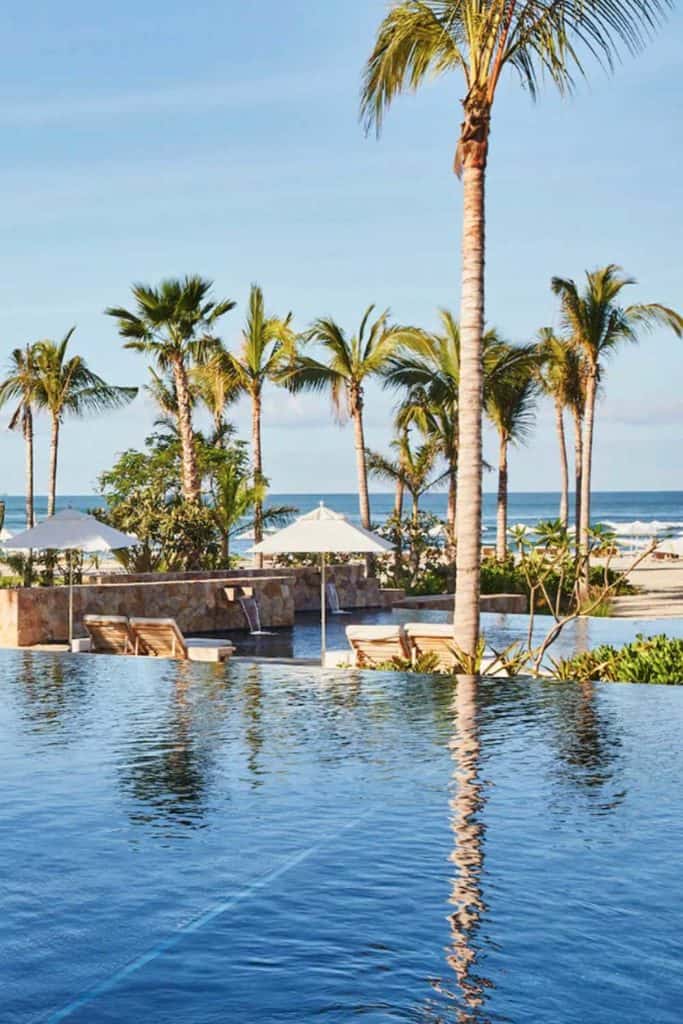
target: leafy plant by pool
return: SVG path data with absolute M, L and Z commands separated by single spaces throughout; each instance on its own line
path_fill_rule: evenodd
M 570 658 L 552 660 L 553 673 L 561 680 L 623 682 L 674 685 L 683 685 L 683 640 L 669 637 L 663 634 L 647 637 L 639 633 L 635 640 L 621 648 L 606 644 Z

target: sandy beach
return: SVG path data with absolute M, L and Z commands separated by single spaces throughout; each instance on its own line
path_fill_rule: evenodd
M 632 585 L 638 588 L 638 594 L 612 599 L 612 611 L 614 617 L 625 618 L 676 618 L 683 617 L 683 560 L 667 561 L 656 560 L 650 557 L 629 573 L 628 578 Z M 612 560 L 611 567 L 617 570 L 626 569 L 632 560 L 629 555 Z

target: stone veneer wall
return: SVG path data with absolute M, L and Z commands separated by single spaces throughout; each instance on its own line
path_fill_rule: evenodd
M 174 618 L 185 634 L 230 632 L 247 628 L 239 602 L 228 603 L 223 591 L 226 586 L 250 585 L 257 599 L 262 623 L 265 628 L 293 626 L 295 611 L 320 609 L 320 571 L 312 567 L 277 570 L 239 570 L 232 572 L 89 576 L 88 582 L 74 588 L 74 635 L 85 635 L 81 620 L 84 614 L 102 614 Z M 0 590 L 0 646 L 25 646 L 66 640 L 68 629 L 68 589 L 64 587 L 48 588 L 23 588 Z M 336 583 L 341 606 L 348 608 L 390 607 L 402 592 L 380 590 L 376 580 L 365 580 L 363 565 L 351 563 L 330 567 L 328 579 Z

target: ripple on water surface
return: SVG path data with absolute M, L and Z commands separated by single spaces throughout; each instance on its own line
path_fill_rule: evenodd
M 454 688 L 445 680 L 366 673 L 339 674 L 252 665 L 208 666 L 101 657 L 84 659 L 9 652 L 0 660 L 0 887 L 0 976 L 3 1024 L 69 1020 L 75 1024 L 286 1021 L 543 1022 L 679 1022 L 683 991 L 679 968 L 679 888 L 683 691 L 670 688 L 508 683 Z

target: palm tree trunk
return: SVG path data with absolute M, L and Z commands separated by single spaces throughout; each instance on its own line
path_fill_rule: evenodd
M 568 463 L 566 441 L 564 426 L 563 411 L 561 403 L 555 402 L 556 427 L 558 437 L 560 456 L 561 488 L 559 516 L 562 526 L 566 529 L 568 522 L 568 500 L 569 480 Z
M 31 408 L 27 408 L 24 413 L 23 421 L 25 444 L 25 486 L 26 490 L 25 501 L 25 510 L 26 526 L 28 530 L 35 525 L 34 502 L 34 449 L 33 416 Z
M 583 577 L 581 587 L 583 594 L 587 595 L 589 580 L 589 542 L 590 514 L 592 458 L 595 408 L 597 388 L 597 368 L 593 367 L 587 375 L 584 425 L 583 436 L 581 498 L 580 553 L 583 559 Z
M 261 432 L 261 414 L 262 410 L 260 390 L 256 390 L 252 396 L 252 455 L 254 484 L 259 487 L 263 481 L 262 447 Z M 254 504 L 254 535 L 256 544 L 263 540 L 263 512 L 262 503 L 259 498 Z M 263 569 L 263 555 L 257 554 L 254 558 L 254 564 L 256 568 Z
M 178 409 L 178 425 L 180 437 L 182 456 L 182 486 L 184 499 L 194 503 L 199 503 L 201 495 L 200 484 L 194 440 L 192 421 L 189 382 L 185 365 L 181 359 L 176 359 L 173 364 L 173 371 L 176 390 Z
M 486 148 L 483 142 L 470 157 L 466 152 L 463 174 L 463 217 L 461 307 L 461 371 L 458 408 L 458 432 L 459 444 L 457 489 L 458 497 L 456 519 L 457 550 L 456 557 L 456 593 L 454 623 L 454 639 L 463 652 L 471 656 L 476 655 L 479 640 L 482 494 L 482 416 L 483 394 L 482 341 L 484 325 L 485 199 L 485 178 Z
M 581 516 L 582 467 L 583 455 L 582 418 L 578 410 L 573 410 L 574 426 L 575 468 L 575 538 L 578 551 Z
M 501 438 L 499 444 L 498 488 L 497 497 L 497 521 L 496 556 L 498 561 L 503 562 L 507 556 L 507 503 L 508 481 L 508 443 L 505 438 Z
M 366 529 L 370 529 L 370 510 L 364 432 L 361 408 L 356 408 L 353 413 L 357 470 L 359 493 L 359 508 L 362 526 Z
M 352 413 L 354 428 L 357 470 L 359 493 L 359 507 L 362 526 L 366 529 L 370 529 L 371 522 L 367 472 L 366 455 L 362 414 L 362 406 L 359 400 L 353 401 Z M 365 557 L 366 572 L 367 577 L 374 575 L 374 561 L 371 555 Z
M 58 416 L 53 414 L 51 422 L 50 456 L 49 467 L 48 501 L 47 512 L 48 517 L 54 515 L 56 503 L 56 493 L 57 471 L 59 438 L 60 422 Z
M 446 540 L 445 552 L 448 564 L 449 580 L 451 588 L 455 589 L 456 532 L 455 528 L 457 505 L 457 464 L 456 460 L 451 460 L 449 467 L 449 477 L 447 507 Z
M 402 479 L 398 479 L 396 482 L 395 491 L 394 512 L 394 516 L 398 519 L 402 518 L 405 492 L 405 485 Z

